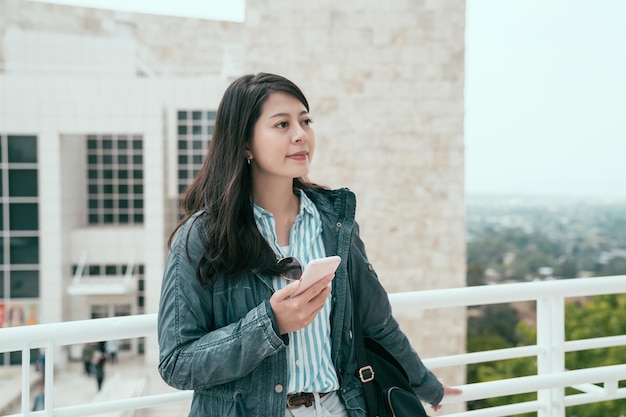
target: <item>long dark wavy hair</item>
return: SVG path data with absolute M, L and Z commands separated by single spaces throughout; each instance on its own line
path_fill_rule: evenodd
M 217 110 L 213 134 L 203 166 L 185 192 L 181 206 L 183 218 L 169 238 L 170 245 L 177 230 L 197 212 L 203 210 L 203 214 L 197 217 L 196 221 L 202 222 L 202 237 L 205 249 L 196 266 L 196 277 L 204 287 L 213 286 L 220 272 L 227 278 L 233 278 L 250 271 L 271 275 L 282 273 L 276 262 L 276 256 L 257 228 L 253 215 L 252 183 L 251 170 L 246 158 L 254 133 L 254 127 L 262 112 L 262 106 L 272 92 L 282 92 L 297 98 L 309 110 L 309 105 L 303 93 L 293 82 L 279 75 L 263 73 L 245 75 L 234 81 L 226 90 Z M 303 177 L 292 180 L 295 189 L 322 188 Z

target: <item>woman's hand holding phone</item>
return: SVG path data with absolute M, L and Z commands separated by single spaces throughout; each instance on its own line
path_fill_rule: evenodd
M 275 292 L 270 299 L 270 304 L 274 313 L 281 334 L 289 333 L 308 326 L 323 307 L 331 290 L 331 282 L 334 277 L 334 273 L 340 261 L 340 257 L 331 257 L 313 261 L 307 266 L 300 281 L 293 282 L 284 288 Z

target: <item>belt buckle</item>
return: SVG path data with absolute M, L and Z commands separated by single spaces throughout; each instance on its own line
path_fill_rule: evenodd
M 314 402 L 314 396 L 309 393 L 300 393 L 298 394 L 292 394 L 287 396 L 287 401 L 286 401 L 288 409 L 296 409 L 303 405 L 307 408 L 312 406 Z M 298 400 L 303 402 L 294 403 Z

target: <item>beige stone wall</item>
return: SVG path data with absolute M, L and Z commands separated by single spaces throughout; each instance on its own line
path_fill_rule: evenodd
M 168 76 L 192 76 L 221 75 L 224 57 L 224 48 L 241 44 L 242 25 L 238 23 L 214 21 L 132 13 L 117 12 L 97 9 L 74 7 L 18 0 L 0 0 L 0 72 L 4 67 L 4 56 L 2 42 L 6 30 L 11 26 L 26 30 L 108 37 L 129 35 L 135 39 L 143 59 L 149 65 Z
M 464 185 L 464 102 L 465 2 L 457 0 L 334 1 L 296 2 L 289 0 L 254 0 L 247 3 L 244 31 L 246 68 L 248 72 L 268 71 L 286 75 L 301 86 L 310 102 L 317 138 L 317 148 L 311 180 L 335 187 L 347 186 L 357 194 L 357 215 L 370 258 L 388 292 L 465 286 Z M 411 320 L 406 314 L 398 314 L 402 325 L 423 357 L 462 352 L 465 347 L 465 310 L 426 311 L 421 318 Z M 464 381 L 464 371 L 440 372 L 450 382 L 458 383 Z

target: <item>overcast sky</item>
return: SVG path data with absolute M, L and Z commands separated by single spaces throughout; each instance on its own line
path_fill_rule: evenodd
M 467 0 L 466 64 L 466 192 L 471 193 L 531 195 L 626 196 L 626 0 Z
M 466 61 L 466 191 L 470 194 L 556 195 L 626 197 L 626 0 L 467 0 Z M 42 0 L 77 5 L 237 21 L 244 19 L 244 0 Z

